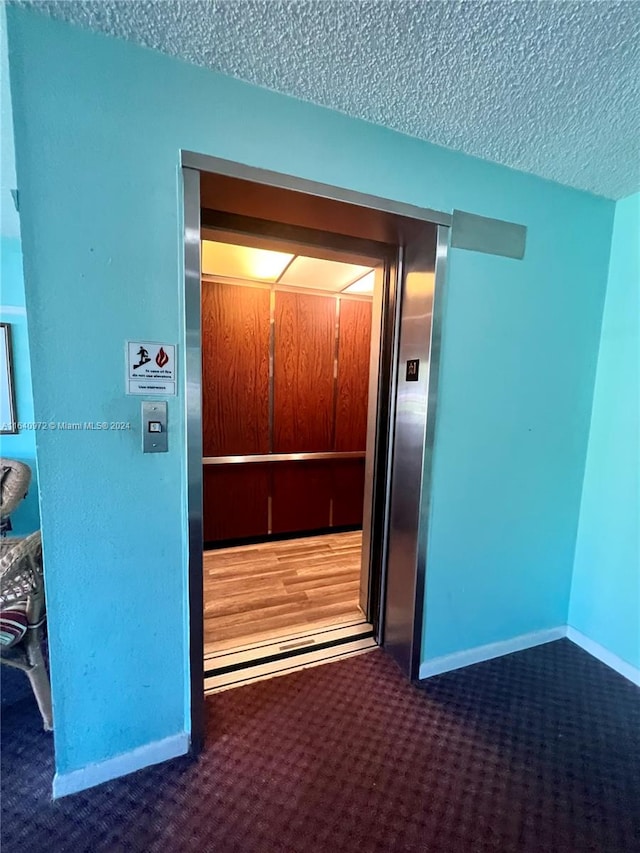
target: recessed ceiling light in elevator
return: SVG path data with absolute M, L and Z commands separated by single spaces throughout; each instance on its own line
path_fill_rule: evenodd
M 368 271 L 360 278 L 344 288 L 342 292 L 349 294 L 365 294 L 372 295 L 374 291 L 375 277 L 375 270 L 372 269 Z
M 372 267 L 302 256 L 296 256 L 280 278 L 278 283 L 293 286 L 339 292 L 370 271 Z
M 293 259 L 293 254 L 227 243 L 202 240 L 202 274 L 215 275 L 227 278 L 233 278 L 271 282 L 275 282 Z
M 373 294 L 373 270 L 371 266 L 313 257 L 215 241 L 202 240 L 202 274 L 225 278 L 250 280 L 307 289 L 366 294 Z

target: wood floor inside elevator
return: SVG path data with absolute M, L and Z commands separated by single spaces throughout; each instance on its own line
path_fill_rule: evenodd
M 332 534 L 206 551 L 204 555 L 204 614 L 205 654 L 339 624 L 363 621 L 364 616 L 359 606 L 359 593 L 362 531 Z

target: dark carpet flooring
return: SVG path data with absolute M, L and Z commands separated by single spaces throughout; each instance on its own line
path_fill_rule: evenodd
M 447 853 L 633 852 L 640 850 L 640 690 L 564 639 L 560 641 L 432 679 L 421 690 L 410 686 L 381 651 L 222 693 L 208 700 L 208 735 L 205 753 L 196 763 L 183 758 L 54 803 L 49 799 L 53 766 L 51 737 L 41 731 L 35 706 L 29 695 L 2 709 L 2 849 L 9 851 L 194 851 L 222 853 L 312 853 L 416 851 Z

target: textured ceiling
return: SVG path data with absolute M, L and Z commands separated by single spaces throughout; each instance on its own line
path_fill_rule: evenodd
M 138 43 L 255 84 L 311 101 L 455 149 L 611 198 L 620 198 L 640 189 L 640 2 L 535 2 L 404 0 L 283 2 L 279 0 L 139 2 L 88 2 L 25 2 L 56 17 Z

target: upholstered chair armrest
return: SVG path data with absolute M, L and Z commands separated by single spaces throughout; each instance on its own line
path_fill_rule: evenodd
M 0 540 L 0 606 L 4 607 L 18 601 L 26 601 L 30 624 L 40 619 L 44 603 L 44 590 L 42 564 L 41 538 L 40 530 L 26 537 Z

